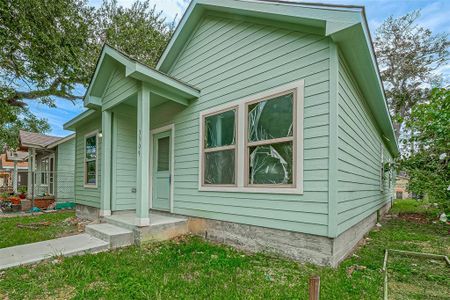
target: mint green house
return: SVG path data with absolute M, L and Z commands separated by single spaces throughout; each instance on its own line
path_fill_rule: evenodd
M 301 260 L 336 266 L 376 222 L 377 212 L 387 209 L 393 196 L 394 178 L 389 166 L 398 151 L 363 7 L 243 0 L 193 0 L 154 70 L 105 45 L 85 98 L 86 111 L 64 125 L 76 133 L 75 197 L 79 213 L 106 219 L 119 218 L 141 231 L 163 217 L 180 217 L 188 219 L 188 231 L 253 250 L 269 250 Z

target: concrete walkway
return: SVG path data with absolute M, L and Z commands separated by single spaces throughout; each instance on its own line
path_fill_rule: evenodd
M 109 243 L 100 239 L 94 237 L 88 234 L 80 234 L 78 235 L 70 236 L 46 241 L 16 246 L 0 249 L 0 270 L 22 265 L 32 264 L 56 256 L 68 256 L 79 255 L 87 253 L 94 253 L 107 250 L 109 249 Z

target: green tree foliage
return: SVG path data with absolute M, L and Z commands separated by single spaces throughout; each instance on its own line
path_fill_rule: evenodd
M 44 103 L 53 104 L 51 96 L 55 96 L 74 101 L 84 96 L 74 92 L 77 85 L 86 87 L 93 72 L 100 49 L 105 42 L 125 52 L 131 56 L 151 66 L 155 65 L 172 33 L 173 24 L 168 24 L 155 7 L 151 7 L 148 0 L 142 2 L 138 0 L 129 9 L 118 6 L 116 0 L 105 0 L 102 6 L 98 9 L 88 6 L 86 0 L 5 0 L 0 2 L 0 100 L 16 106 L 25 106 L 24 100 L 36 99 Z
M 141 2 L 137 1 L 129 8 L 125 8 L 118 6 L 116 0 L 105 1 L 99 10 L 97 11 L 95 36 L 102 42 L 106 42 L 113 47 L 119 49 L 135 59 L 152 67 L 155 67 L 157 62 L 168 42 L 171 36 L 174 26 L 174 22 L 168 24 L 161 11 L 157 12 L 155 6 L 152 7 L 148 1 Z
M 50 126 L 46 120 L 38 118 L 29 111 L 27 107 L 12 106 L 5 102 L 0 101 L 0 151 L 7 146 L 12 149 L 16 149 L 18 145 L 18 135 L 20 129 L 31 132 L 45 133 L 50 130 Z
M 403 124 L 409 116 L 413 106 L 427 98 L 429 91 L 428 86 L 436 80 L 434 71 L 447 62 L 449 54 L 448 49 L 450 44 L 448 40 L 448 33 L 435 35 L 428 29 L 417 25 L 417 20 L 420 16 L 420 11 L 415 11 L 398 18 L 389 17 L 376 31 L 376 36 L 374 44 L 377 57 L 381 70 L 381 74 L 393 120 L 397 138 L 399 138 Z
M 435 201 L 439 201 L 444 204 L 448 209 L 450 198 L 450 169 L 449 165 L 450 157 L 450 90 L 445 88 L 436 88 L 432 90 L 429 101 L 415 105 L 412 109 L 410 117 L 406 124 L 406 128 L 412 132 L 411 137 L 406 142 L 414 145 L 412 153 L 402 156 L 401 168 L 406 171 L 410 177 L 409 186 L 409 190 L 418 194 L 427 195 Z
M 77 0 L 6 0 L 0 2 L 0 17 L 1 21 L 0 40 L 1 49 L 0 54 L 0 92 L 1 100 L 16 106 L 25 106 L 24 99 L 37 99 L 44 103 L 52 104 L 51 95 L 71 100 L 76 100 L 81 97 L 73 92 L 76 84 L 86 84 L 89 80 L 99 41 L 95 41 L 92 33 L 94 26 L 94 10 L 86 6 L 85 1 Z
M 0 4 L 0 104 L 1 108 L 0 135 L 1 147 L 5 143 L 16 146 L 18 128 L 42 132 L 49 128 L 45 120 L 34 117 L 27 108 L 26 101 L 37 101 L 54 107 L 54 97 L 75 101 L 83 98 L 82 89 L 87 87 L 95 67 L 102 44 L 107 43 L 125 52 L 132 57 L 150 66 L 154 67 L 173 31 L 173 23 L 168 23 L 156 9 L 150 5 L 148 0 L 142 1 L 137 0 L 130 8 L 119 7 L 116 0 L 105 0 L 100 8 L 96 9 L 89 6 L 86 0 L 2 0 Z

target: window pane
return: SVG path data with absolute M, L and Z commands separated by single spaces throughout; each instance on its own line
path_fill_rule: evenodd
M 205 153 L 204 182 L 206 184 L 235 184 L 235 150 L 225 150 L 223 151 L 211 152 Z
M 170 163 L 169 162 L 169 151 L 170 139 L 169 137 L 166 137 L 158 139 L 158 146 L 157 171 L 168 171 Z
M 263 101 L 249 105 L 248 122 L 248 141 L 258 141 L 284 137 L 291 136 L 293 135 L 293 93 L 283 95 L 272 99 Z
M 210 148 L 231 145 L 235 144 L 235 114 L 236 110 L 231 110 L 219 114 L 210 116 L 205 118 L 205 148 Z
M 249 184 L 293 184 L 292 171 L 293 159 L 292 142 L 287 142 L 285 143 L 280 143 L 250 147 L 249 150 L 250 155 L 249 160 L 249 164 L 250 168 L 249 173 Z
M 86 184 L 96 184 L 96 161 L 89 161 L 87 162 L 86 163 Z
M 45 184 L 44 185 L 48 184 L 48 176 L 49 166 L 49 162 L 48 158 L 41 160 L 41 184 Z
M 86 139 L 86 150 L 85 148 L 86 158 L 89 159 L 95 159 L 96 157 L 96 137 L 95 135 L 87 138 Z

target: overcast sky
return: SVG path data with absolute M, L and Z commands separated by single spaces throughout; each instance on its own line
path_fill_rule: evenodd
M 410 11 L 420 9 L 421 15 L 419 22 L 421 25 L 429 28 L 435 33 L 442 32 L 450 32 L 450 0 L 355 0 L 322 0 L 314 1 L 303 0 L 306 2 L 315 2 L 341 4 L 364 5 L 366 9 L 366 12 L 372 36 L 374 36 L 376 28 L 388 17 L 392 15 L 396 17 L 403 15 Z M 40 117 L 47 118 L 51 128 L 50 135 L 64 136 L 71 133 L 62 129 L 63 124 L 84 110 L 81 101 L 74 105 L 70 101 L 56 99 L 57 108 L 49 108 L 44 105 L 30 102 L 30 107 L 31 111 Z M 156 5 L 157 10 L 162 10 L 169 22 L 174 19 L 178 22 L 189 4 L 189 0 L 150 0 L 150 2 Z M 119 5 L 130 6 L 135 0 L 118 0 Z M 97 7 L 101 5 L 102 0 L 89 0 L 90 4 Z M 441 69 L 448 77 L 450 74 L 450 64 Z

